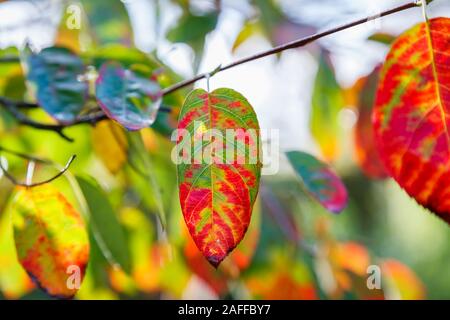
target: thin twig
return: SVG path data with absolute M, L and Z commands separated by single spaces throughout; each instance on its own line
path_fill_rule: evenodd
M 357 20 L 331 29 L 308 36 L 273 48 L 238 60 L 224 66 L 218 67 L 213 73 L 209 72 L 200 74 L 190 79 L 185 80 L 166 88 L 162 90 L 162 96 L 170 94 L 180 89 L 194 84 L 196 81 L 210 77 L 215 74 L 235 67 L 245 63 L 253 61 L 291 49 L 302 47 L 321 38 L 364 23 L 386 16 L 412 8 L 416 7 L 420 5 L 420 1 L 413 1 L 413 2 L 399 6 L 389 10 Z M 37 129 L 54 131 L 67 141 L 74 141 L 63 133 L 64 128 L 75 126 L 81 124 L 94 124 L 103 120 L 107 119 L 107 116 L 101 111 L 78 117 L 73 121 L 67 123 L 54 125 L 50 124 L 43 124 L 30 119 L 18 110 L 18 108 L 32 108 L 37 106 L 37 105 L 20 101 L 16 102 L 0 96 L 0 104 L 4 106 L 19 122 Z M 160 111 L 165 112 L 170 112 L 170 109 L 165 109 L 161 108 Z
M 419 6 L 415 0 L 411 3 L 405 4 L 392 9 L 351 22 L 343 25 L 296 40 L 273 48 L 238 60 L 217 69 L 215 72 L 216 73 L 230 69 L 242 64 L 282 52 L 289 49 L 302 47 L 321 38 L 361 24 L 386 16 L 412 8 Z M 212 74 L 208 72 L 197 75 L 197 76 L 180 82 L 163 90 L 163 95 L 169 94 L 182 88 L 191 85 L 197 81 L 206 78 Z
M 5 177 L 13 183 L 14 185 L 19 186 L 30 188 L 40 186 L 51 182 L 57 179 L 63 175 L 69 168 L 76 157 L 76 155 L 72 155 L 62 170 L 58 172 L 59 173 L 49 179 L 35 183 L 31 183 L 28 181 L 24 183 L 19 181 L 4 168 L 0 160 L 0 170 L 2 170 Z M 32 157 L 15 152 L 11 152 L 11 153 L 30 160 L 33 161 Z M 0 148 L 0 150 L 2 150 L 6 152 L 6 149 L 2 148 Z M 39 159 L 40 163 L 46 160 Z M 46 161 L 46 163 L 51 163 L 48 161 Z

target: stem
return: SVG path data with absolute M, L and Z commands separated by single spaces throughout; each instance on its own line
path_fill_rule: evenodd
M 57 179 L 63 175 L 69 168 L 76 157 L 76 155 L 71 156 L 65 166 L 54 176 L 49 179 L 35 183 L 31 182 L 32 171 L 34 171 L 34 163 L 37 162 L 51 164 L 50 161 L 30 156 L 17 152 L 6 149 L 0 146 L 0 151 L 4 151 L 4 152 L 12 154 L 25 159 L 30 160 L 30 163 L 33 163 L 33 168 L 30 172 L 30 166 L 28 167 L 27 178 L 25 183 L 19 181 L 5 169 L 3 165 L 0 160 L 0 170 L 3 171 L 4 176 L 9 180 L 15 185 L 30 188 L 40 186 L 51 182 Z

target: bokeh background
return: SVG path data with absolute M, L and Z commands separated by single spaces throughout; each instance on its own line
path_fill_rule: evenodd
M 78 155 L 71 172 L 92 174 L 107 191 L 127 235 L 129 249 L 134 266 L 132 274 L 128 275 L 107 265 L 98 251 L 96 261 L 92 262 L 78 298 L 294 298 L 370 298 L 374 294 L 363 289 L 367 266 L 372 263 L 381 267 L 385 298 L 450 298 L 450 230 L 446 224 L 418 205 L 390 179 L 369 178 L 358 163 L 355 129 L 363 94 L 360 83 L 382 62 L 388 50 L 391 39 L 423 20 L 420 8 L 415 8 L 326 37 L 304 48 L 294 49 L 216 74 L 210 81 L 210 88 L 231 87 L 246 96 L 256 110 L 262 128 L 280 130 L 280 169 L 277 174 L 263 177 L 262 195 L 243 247 L 217 271 L 206 263 L 188 238 L 177 201 L 175 168 L 169 161 L 171 143 L 159 133 L 150 130 L 143 133 L 147 151 L 155 157 L 155 171 L 164 185 L 169 224 L 166 231 L 161 230 L 150 206 L 141 205 L 152 194 L 141 185 L 134 189 L 130 171 L 113 176 L 95 144 L 99 138 L 88 125 L 67 130 L 67 134 L 76 139 L 75 143 L 67 143 L 54 134 L 17 126 L 2 112 L 0 131 L 1 146 L 36 154 L 63 164 L 72 153 Z M 408 1 L 292 0 L 132 0 L 122 1 L 0 1 L 0 48 L 31 46 L 35 51 L 58 43 L 70 47 L 76 38 L 81 52 L 112 43 L 135 48 L 154 56 L 182 79 L 286 42 L 400 5 Z M 350 198 L 348 208 L 338 216 L 328 213 L 306 195 L 282 152 L 289 150 L 303 150 L 329 162 L 347 186 Z M 2 229 L 0 244 L 0 295 L 6 298 L 47 298 L 43 292 L 34 290 L 13 260 L 14 251 L 8 238 L 6 213 L 12 185 L 2 179 L 1 184 Z M 317 90 L 316 75 L 321 65 L 331 68 L 333 76 L 324 83 L 339 93 L 329 104 L 331 115 L 312 109 L 314 97 L 327 94 L 327 90 Z M 81 29 L 75 37 L 63 27 L 70 4 L 82 9 Z M 427 8 L 429 17 L 450 16 L 450 2 L 443 0 L 436 0 Z M 2 94 L 12 79 L 6 77 L 8 65 L 0 65 Z M 19 176 L 27 169 L 20 160 L 11 158 L 10 165 Z M 32 116 L 51 121 L 42 112 L 33 111 Z M 196 87 L 207 88 L 204 80 L 196 83 Z M 27 92 L 22 92 L 23 99 L 31 99 Z M 315 117 L 319 118 L 319 125 L 313 125 Z M 375 34 L 379 35 L 378 39 L 368 39 Z

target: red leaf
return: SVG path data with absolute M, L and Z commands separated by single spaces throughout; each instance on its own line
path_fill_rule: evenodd
M 373 128 L 372 123 L 372 113 L 377 85 L 379 78 L 380 67 L 376 67 L 373 71 L 365 80 L 361 91 L 359 95 L 358 107 L 359 115 L 355 128 L 355 140 L 356 158 L 358 163 L 362 170 L 368 177 L 377 179 L 386 178 L 388 175 L 376 148 Z
M 447 222 L 450 223 L 449 187 L 450 183 L 450 138 L 448 130 L 450 123 L 450 18 L 437 18 L 417 25 L 399 37 L 394 43 L 383 67 L 373 117 L 377 144 L 383 161 L 390 175 L 414 198 L 425 207 L 430 209 Z
M 211 93 L 198 89 L 189 94 L 180 113 L 177 149 L 182 155 L 177 160 L 182 162 L 177 165 L 181 207 L 189 231 L 199 249 L 212 265 L 216 267 L 241 241 L 249 225 L 253 207 L 258 191 L 261 166 L 260 158 L 259 125 L 252 107 L 242 95 L 230 89 L 217 89 Z M 238 155 L 231 159 L 227 153 L 231 150 L 237 150 Z M 232 130 L 237 136 L 231 140 L 227 135 L 227 130 Z M 242 139 L 242 133 L 250 133 L 250 128 L 253 132 Z

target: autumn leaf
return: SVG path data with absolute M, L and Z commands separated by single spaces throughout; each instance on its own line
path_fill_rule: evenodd
M 200 89 L 192 91 L 187 98 L 182 108 L 178 125 L 178 134 L 177 149 L 182 155 L 178 154 L 178 160 L 183 160 L 177 166 L 181 207 L 189 231 L 199 249 L 212 265 L 217 267 L 221 262 L 241 241 L 249 225 L 253 206 L 258 192 L 261 166 L 260 157 L 259 125 L 256 115 L 248 101 L 240 94 L 230 89 L 221 88 L 209 93 Z M 231 138 L 225 133 L 227 129 L 236 134 Z M 229 157 L 230 150 L 234 158 Z
M 311 132 L 323 155 L 326 160 L 334 160 L 338 155 L 339 151 L 339 139 L 341 132 L 341 128 L 338 119 L 339 113 L 344 106 L 344 97 L 343 92 L 336 79 L 334 74 L 334 70 L 328 53 L 322 52 L 319 62 L 319 67 L 315 81 L 312 99 L 311 113 L 310 122 Z
M 93 148 L 96 154 L 111 173 L 115 174 L 120 171 L 127 162 L 129 145 L 125 134 L 123 131 L 124 129 L 114 122 L 110 121 L 102 121 L 95 126 L 92 131 L 92 142 Z
M 129 69 L 125 69 L 119 62 L 106 62 L 101 67 L 98 78 L 96 82 L 96 97 L 99 104 L 102 109 L 108 117 L 116 121 L 129 130 L 139 130 L 143 128 L 148 127 L 154 122 L 161 103 L 160 87 L 157 81 L 153 78 L 151 69 L 144 65 L 134 65 Z
M 375 96 L 380 70 L 377 66 L 373 71 L 365 80 L 362 89 L 359 94 L 358 108 L 359 114 L 354 133 L 355 143 L 355 153 L 357 161 L 364 174 L 371 178 L 381 179 L 388 176 L 376 147 L 374 133 L 372 123 L 372 112 L 375 101 Z
M 420 204 L 434 212 L 446 222 L 450 224 L 450 204 L 448 200 L 450 177 L 450 136 L 448 131 L 450 106 L 450 74 L 448 66 L 450 65 L 450 18 L 437 18 L 417 25 L 400 36 L 393 44 L 384 64 L 377 93 L 373 119 L 376 141 L 383 161 L 389 173 L 409 195 L 415 198 Z
M 418 300 L 425 299 L 425 288 L 421 280 L 417 276 L 409 267 L 398 261 L 393 259 L 387 259 L 382 261 L 381 268 L 383 275 L 385 275 L 384 289 L 389 299 Z
M 291 151 L 286 153 L 287 156 L 296 173 L 301 177 L 307 192 L 313 196 L 324 208 L 334 213 L 339 213 L 346 207 L 348 200 L 348 195 L 345 186 L 335 173 L 328 166 L 311 155 L 300 151 Z
M 82 109 L 86 101 L 88 94 L 88 84 L 84 81 L 79 81 L 79 77 L 84 74 L 85 68 L 81 59 L 67 48 L 57 47 L 49 47 L 36 54 L 31 54 L 28 58 L 28 72 L 27 77 L 31 84 L 33 84 L 36 90 L 36 97 L 39 104 L 47 113 L 60 122 L 64 123 L 73 121 Z
M 31 280 L 20 264 L 17 258 L 13 235 L 13 232 L 10 217 L 5 211 L 0 217 L 0 292 L 8 299 L 18 299 L 32 290 L 34 286 Z
M 32 189 L 18 188 L 13 202 L 11 211 L 14 229 L 14 237 L 18 258 L 23 267 L 37 284 L 50 295 L 63 298 L 72 298 L 77 291 L 77 286 L 81 283 L 89 257 L 89 244 L 88 237 L 82 217 L 76 210 L 58 190 L 50 185 L 44 185 Z

